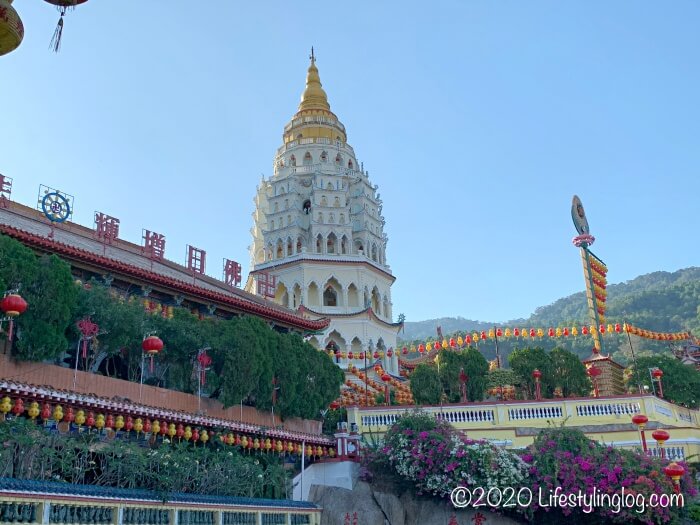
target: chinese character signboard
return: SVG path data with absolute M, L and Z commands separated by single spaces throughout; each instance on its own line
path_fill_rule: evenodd
M 232 287 L 236 287 L 240 286 L 241 282 L 241 265 L 235 261 L 224 259 L 224 281 L 227 285 Z
M 162 260 L 164 256 L 165 244 L 165 236 L 148 230 L 144 230 L 143 237 L 144 243 L 142 249 L 144 254 L 153 260 Z
M 262 272 L 257 274 L 257 294 L 262 296 L 266 298 L 275 298 L 276 277 L 264 272 Z

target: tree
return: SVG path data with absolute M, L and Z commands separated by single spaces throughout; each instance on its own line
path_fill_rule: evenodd
M 486 375 L 488 371 L 488 363 L 478 350 L 470 346 L 459 352 L 443 350 L 438 354 L 439 365 L 439 373 L 443 388 L 449 402 L 459 402 L 461 398 L 461 383 L 459 378 L 461 369 L 468 376 L 467 386 L 467 398 L 471 401 L 479 401 L 483 399 L 486 383 Z
M 662 384 L 664 398 L 680 405 L 695 408 L 700 407 L 700 371 L 695 370 L 694 367 L 683 364 L 670 354 L 661 354 L 652 356 L 637 358 L 636 368 L 633 367 L 633 375 L 630 381 L 635 384 L 640 383 L 648 387 L 649 391 L 653 391 L 649 372 L 649 368 L 658 368 L 663 371 Z M 655 387 L 658 394 L 658 386 L 654 384 Z
M 527 396 L 531 398 L 534 397 L 535 387 L 535 383 L 531 373 L 537 368 L 542 374 L 541 381 L 541 388 L 543 397 L 551 397 L 554 387 L 552 365 L 550 357 L 540 346 L 534 348 L 527 348 L 517 349 L 510 354 L 508 358 L 509 363 L 514 372 L 523 379 L 523 383 L 527 390 Z
M 417 404 L 424 404 L 435 405 L 439 403 L 442 393 L 442 384 L 437 369 L 433 366 L 426 364 L 419 364 L 410 376 L 410 386 L 413 398 Z
M 486 380 L 486 389 L 495 388 L 507 385 L 512 385 L 519 388 L 523 383 L 523 378 L 513 370 L 500 368 L 498 369 L 491 370 L 487 373 Z
M 576 354 L 561 348 L 555 348 L 550 353 L 552 377 L 551 384 L 555 387 L 561 387 L 564 397 L 577 396 L 583 396 L 590 392 L 591 386 L 590 378 L 588 378 L 585 366 Z

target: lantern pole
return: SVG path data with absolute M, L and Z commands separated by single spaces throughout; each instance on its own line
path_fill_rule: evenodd
M 300 482 L 301 486 L 300 493 L 300 500 L 304 499 L 303 487 L 304 489 L 304 481 L 305 459 L 305 451 L 306 447 L 305 442 L 305 438 L 302 442 L 302 446 L 301 467 L 301 477 Z
M 650 377 L 651 387 L 652 385 L 652 391 L 654 396 L 657 396 L 655 382 L 654 383 L 653 371 L 656 369 L 654 368 L 648 368 L 648 372 Z
M 497 368 L 500 369 L 501 367 L 501 361 L 499 351 L 498 337 L 496 328 L 494 325 L 494 336 L 495 342 L 496 358 Z
M 629 327 L 625 319 L 623 320 L 623 328 L 627 334 L 628 342 L 630 348 L 635 370 L 635 376 L 636 376 L 639 393 L 641 395 L 643 392 L 643 390 L 638 373 L 638 369 L 637 364 L 636 357 L 632 343 L 630 334 L 629 329 L 624 329 Z
M 78 361 L 79 357 L 81 344 L 83 339 L 82 334 L 79 338 L 76 348 L 76 354 L 74 372 L 73 389 L 76 390 L 77 378 Z
M 143 351 L 142 353 L 141 368 L 140 379 L 139 398 L 139 402 L 143 401 L 142 400 L 142 393 L 144 377 L 145 358 L 145 354 Z

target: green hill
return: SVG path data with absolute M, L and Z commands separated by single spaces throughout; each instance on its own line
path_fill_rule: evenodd
M 616 322 L 626 321 L 636 326 L 654 331 L 670 332 L 692 330 L 696 335 L 700 335 L 700 267 L 692 267 L 672 272 L 656 272 L 640 276 L 627 282 L 608 285 L 607 318 Z M 587 310 L 585 294 L 581 292 L 560 299 L 549 305 L 540 307 L 527 319 L 512 320 L 500 323 L 489 323 L 461 318 L 444 318 L 415 322 L 407 322 L 402 337 L 406 341 L 432 339 L 436 337 L 436 326 L 441 326 L 444 335 L 477 330 L 487 330 L 495 325 L 544 328 L 579 325 L 587 319 Z M 590 354 L 590 338 L 550 339 L 546 337 L 533 343 L 547 348 L 557 345 L 573 350 L 582 357 Z M 606 338 L 607 346 L 605 353 L 612 352 L 619 360 L 625 360 L 629 351 L 629 344 L 625 337 Z M 668 347 L 666 343 L 633 338 L 634 349 L 641 354 L 658 351 Z M 504 355 L 516 347 L 532 343 L 521 340 L 503 340 L 500 349 Z M 493 342 L 486 342 L 483 349 L 486 356 L 492 358 L 496 354 Z

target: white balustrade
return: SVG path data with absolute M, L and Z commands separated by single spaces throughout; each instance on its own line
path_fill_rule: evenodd
M 636 402 L 632 402 L 628 403 L 584 404 L 576 405 L 576 415 L 584 417 L 614 416 L 625 415 L 629 415 L 630 416 L 640 412 L 640 405 Z
M 550 407 L 546 406 L 544 407 L 534 407 L 512 408 L 508 410 L 508 415 L 510 420 L 548 419 L 563 418 L 563 409 L 559 406 Z

